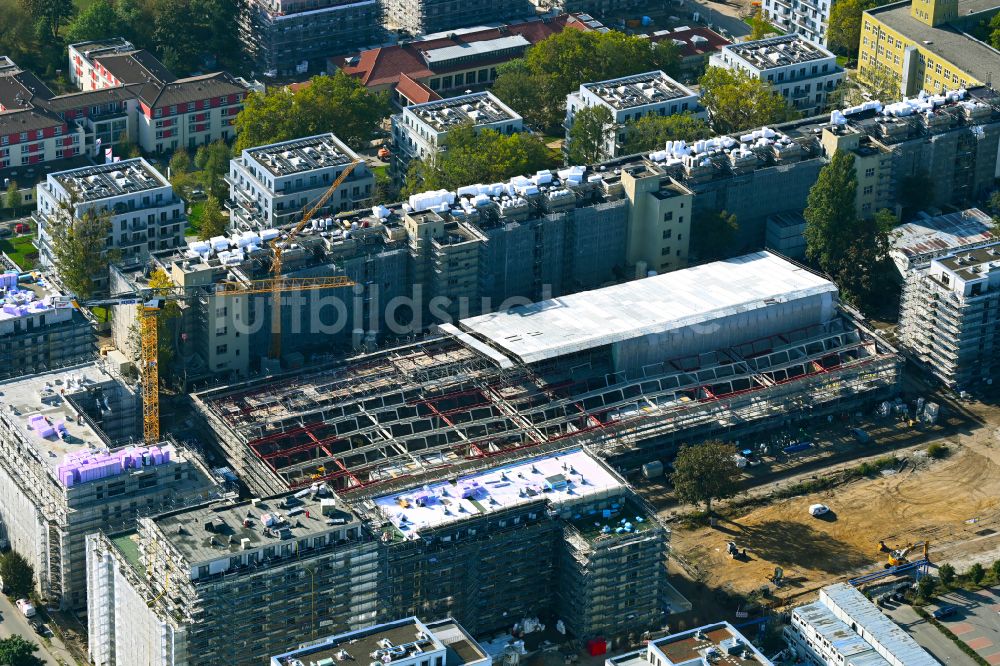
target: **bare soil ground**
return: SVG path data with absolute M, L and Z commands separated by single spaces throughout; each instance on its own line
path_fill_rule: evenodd
M 685 528 L 674 522 L 671 557 L 673 572 L 688 580 L 679 581 L 682 592 L 709 598 L 720 590 L 744 595 L 767 584 L 776 567 L 782 567 L 787 584 L 774 592 L 780 604 L 800 600 L 824 585 L 881 569 L 886 556 L 877 552 L 880 538 L 894 546 L 928 540 L 932 562 L 952 561 L 960 570 L 975 560 L 990 562 L 1000 555 L 1000 409 L 979 404 L 970 408 L 982 424 L 976 429 L 943 438 L 952 452 L 943 460 L 930 460 L 922 449 L 898 453 L 909 462 L 899 473 L 860 480 L 826 491 L 775 502 L 719 522 L 717 527 Z M 725 552 L 728 540 L 747 550 L 749 561 L 732 561 Z M 833 512 L 825 518 L 810 517 L 807 507 L 816 503 L 826 504 Z M 696 611 L 700 600 L 693 598 Z

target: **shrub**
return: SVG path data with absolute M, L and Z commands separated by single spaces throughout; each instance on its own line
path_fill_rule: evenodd
M 954 567 L 951 565 L 946 563 L 939 567 L 938 574 L 941 581 L 945 586 L 950 586 L 954 581 L 956 573 Z
M 948 447 L 945 443 L 935 442 L 928 446 L 927 453 L 931 458 L 938 459 L 946 457 L 950 452 Z

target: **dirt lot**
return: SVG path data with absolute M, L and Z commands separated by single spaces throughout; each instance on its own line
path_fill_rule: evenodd
M 945 460 L 931 461 L 922 450 L 896 454 L 907 457 L 908 464 L 898 473 L 854 482 L 831 490 L 776 502 L 720 522 L 716 528 L 685 529 L 675 522 L 672 543 L 672 571 L 688 579 L 679 585 L 683 592 L 708 594 L 719 589 L 744 594 L 767 584 L 776 567 L 782 567 L 787 584 L 775 593 L 780 600 L 794 601 L 829 583 L 880 569 L 884 558 L 877 552 L 879 538 L 891 545 L 930 540 L 932 561 L 970 562 L 976 559 L 991 560 L 1000 555 L 1000 409 L 981 406 L 971 408 L 984 423 L 973 431 L 944 438 L 952 452 Z M 748 552 L 749 561 L 735 562 L 726 555 L 726 541 L 734 541 Z M 808 506 L 820 502 L 833 509 L 827 519 L 810 517 Z

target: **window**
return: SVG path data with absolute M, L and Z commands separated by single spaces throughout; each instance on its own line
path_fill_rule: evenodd
M 874 167 L 866 168 L 865 175 L 866 178 L 870 178 L 874 177 L 875 173 L 875 169 Z
M 666 222 L 671 221 L 673 218 L 673 211 L 668 211 L 670 212 L 665 213 L 663 217 L 663 221 Z
M 871 195 L 873 192 L 873 187 L 872 185 L 868 185 L 863 188 L 863 194 L 866 195 Z
M 669 229 L 662 232 L 662 239 L 667 240 L 665 239 L 670 239 L 672 236 L 672 229 Z
M 661 251 L 661 256 L 669 256 L 671 252 L 671 248 L 669 247 L 664 247 Z

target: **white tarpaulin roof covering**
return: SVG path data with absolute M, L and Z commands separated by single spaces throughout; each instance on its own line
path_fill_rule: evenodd
M 578 293 L 463 320 L 459 327 L 526 363 L 532 363 L 614 343 L 699 325 L 736 314 L 755 311 L 821 294 L 836 294 L 837 288 L 833 283 L 767 251 L 747 255 L 591 291 Z

